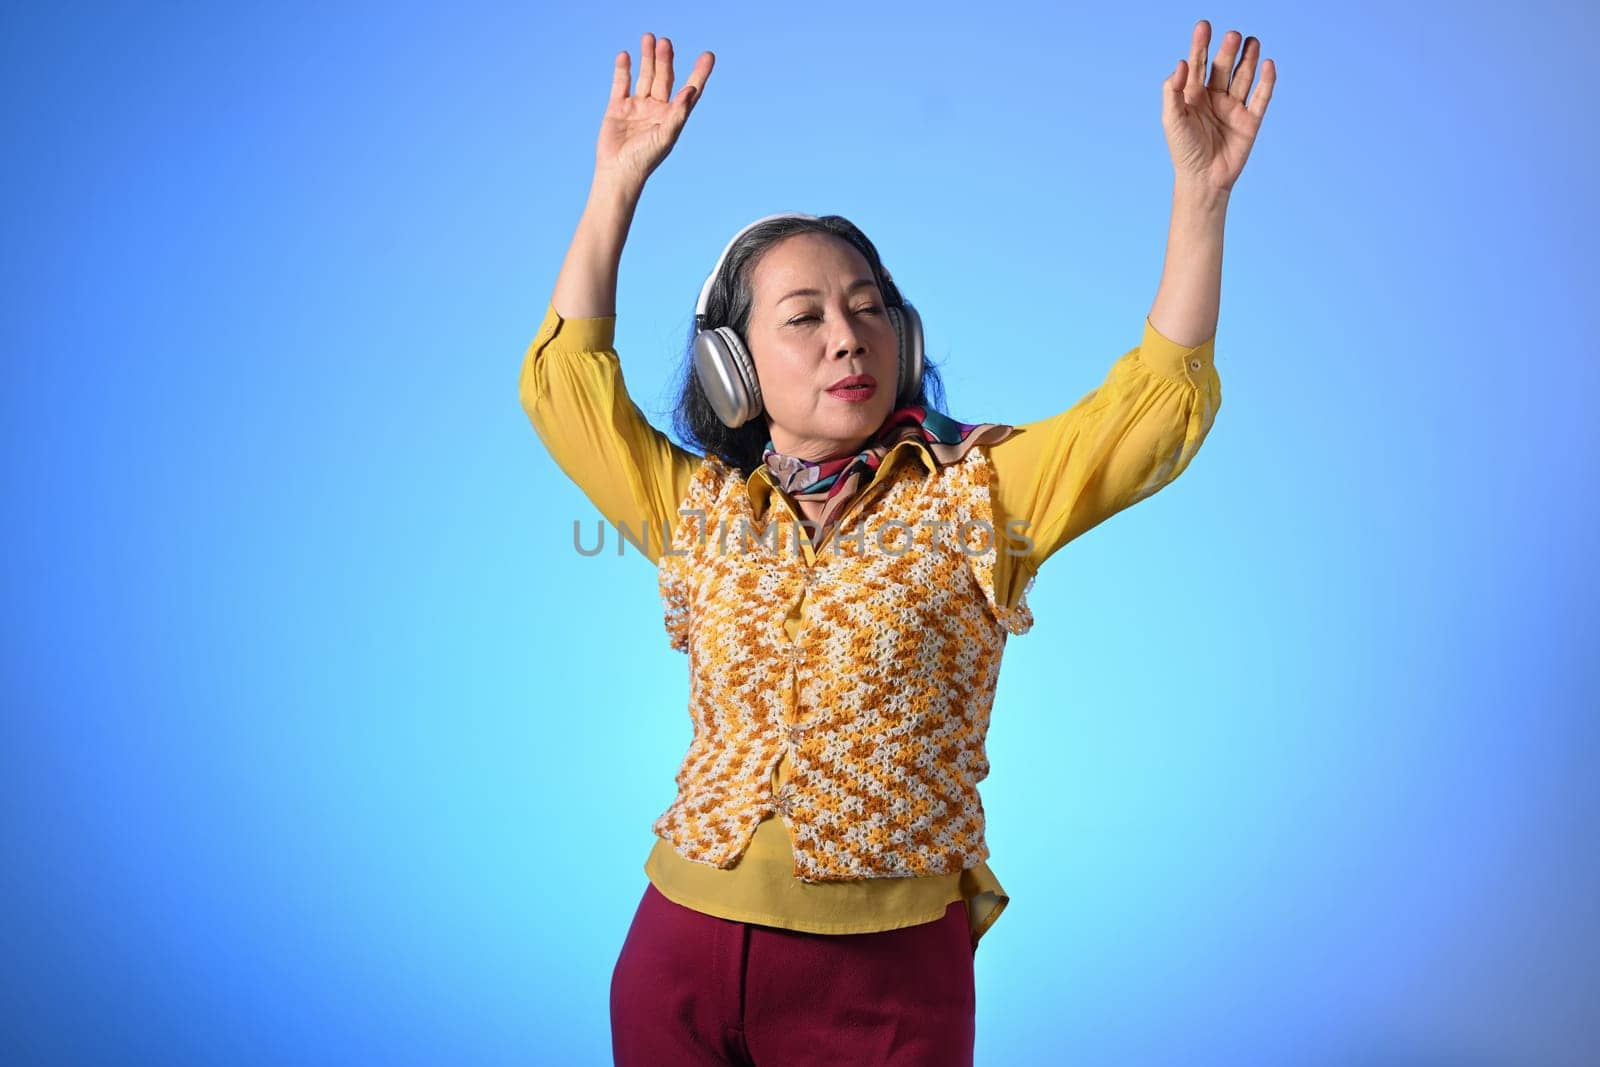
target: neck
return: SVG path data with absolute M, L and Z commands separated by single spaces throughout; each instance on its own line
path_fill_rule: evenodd
M 824 442 L 808 441 L 796 442 L 790 447 L 786 447 L 776 439 L 772 439 L 772 449 L 780 454 L 813 463 L 819 463 L 858 454 L 873 438 L 869 436 L 853 442 Z
M 892 420 L 895 412 L 891 411 L 882 424 L 873 433 L 850 442 L 807 440 L 809 439 L 782 441 L 769 425 L 769 439 L 772 449 L 780 454 L 814 463 L 824 462 L 858 454 L 881 435 Z

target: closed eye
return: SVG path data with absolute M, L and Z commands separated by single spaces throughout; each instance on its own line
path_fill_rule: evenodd
M 810 321 L 817 321 L 817 316 L 808 314 L 799 316 L 787 321 L 785 325 L 795 325 Z M 857 309 L 857 314 L 881 314 L 883 309 L 877 305 L 871 305 Z

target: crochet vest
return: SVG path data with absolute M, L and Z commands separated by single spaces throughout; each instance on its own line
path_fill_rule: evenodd
M 860 494 L 810 565 L 792 535 L 786 544 L 775 518 L 793 514 L 775 491 L 762 523 L 755 520 L 743 476 L 709 455 L 692 480 L 658 571 L 670 645 L 689 655 L 692 740 L 677 776 L 678 796 L 652 827 L 688 859 L 725 869 L 736 865 L 761 819 L 776 812 L 787 820 L 797 877 L 808 882 L 953 874 L 989 857 L 978 783 L 987 776 L 986 733 L 1006 635 L 1026 633 L 1034 621 L 1024 598 L 1010 610 L 997 603 L 993 578 L 996 551 L 1016 550 L 1016 535 L 996 526 L 989 492 L 994 472 L 981 447 L 932 473 L 908 456 Z M 803 594 L 808 599 L 805 621 L 792 641 L 784 623 Z M 787 751 L 792 772 L 775 794 L 770 777 Z

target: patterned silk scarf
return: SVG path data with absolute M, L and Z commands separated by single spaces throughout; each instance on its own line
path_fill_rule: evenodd
M 776 484 L 797 502 L 822 501 L 821 521 L 813 536 L 813 543 L 820 548 L 854 497 L 870 484 L 887 453 L 903 440 L 921 440 L 941 467 L 960 460 L 976 445 L 997 443 L 1016 432 L 1012 425 L 992 423 L 969 424 L 960 422 L 930 408 L 907 406 L 893 410 L 878 431 L 860 452 L 814 462 L 775 451 L 769 438 L 762 457 Z

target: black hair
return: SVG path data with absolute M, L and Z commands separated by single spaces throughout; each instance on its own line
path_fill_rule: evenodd
M 751 278 L 755 262 L 776 242 L 799 233 L 821 233 L 843 239 L 864 255 L 884 300 L 893 307 L 904 307 L 905 300 L 886 272 L 874 244 L 853 224 L 839 215 L 816 218 L 778 218 L 753 227 L 732 246 L 708 294 L 703 329 L 730 326 L 743 338 L 746 333 L 753 302 Z M 691 322 L 686 350 L 679 376 L 679 394 L 673 417 L 674 430 L 685 447 L 720 459 L 746 476 L 763 462 L 763 452 L 771 434 L 763 412 L 736 429 L 726 426 L 716 414 L 699 381 L 695 368 L 694 339 L 701 326 Z M 942 378 L 925 352 L 922 385 L 910 403 L 943 412 L 945 400 Z

